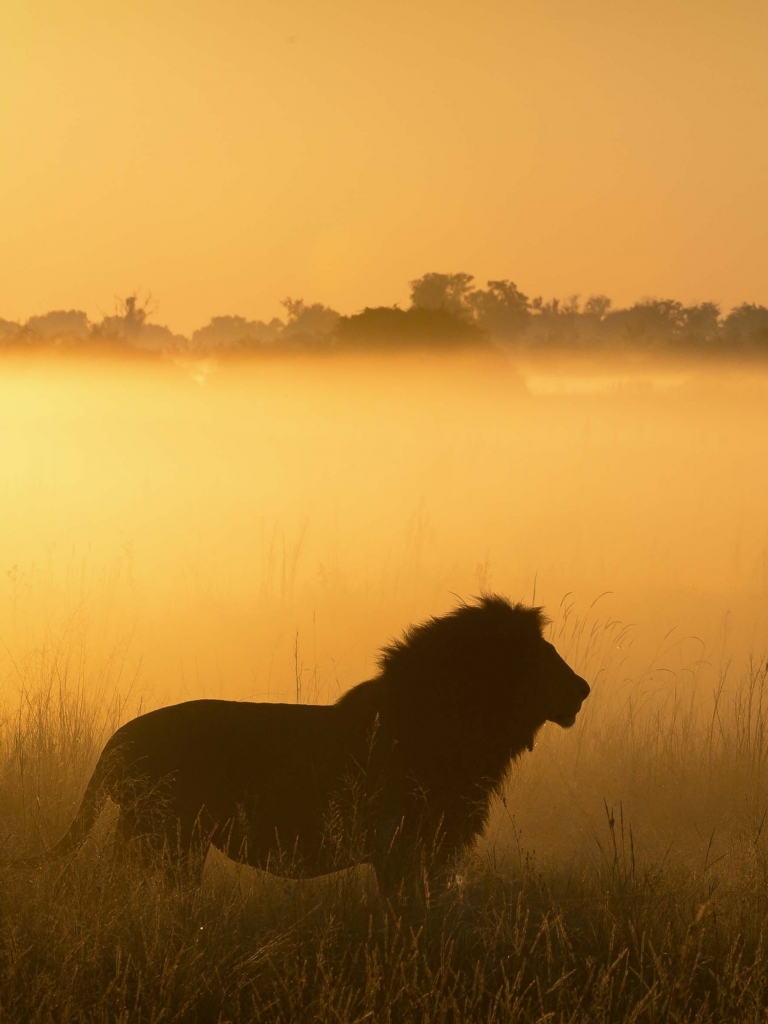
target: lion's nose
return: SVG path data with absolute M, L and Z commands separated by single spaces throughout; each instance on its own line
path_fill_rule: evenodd
M 581 677 L 577 677 L 577 680 L 580 687 L 580 695 L 582 700 L 586 699 L 589 695 L 591 691 L 589 684 Z

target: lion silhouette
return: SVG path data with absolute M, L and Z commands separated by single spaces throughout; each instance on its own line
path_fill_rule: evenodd
M 198 882 L 211 844 L 234 860 L 286 877 L 318 876 L 365 862 L 373 866 L 381 893 L 390 898 L 419 875 L 435 893 L 443 883 L 451 860 L 478 837 L 486 824 L 491 797 L 500 788 L 513 760 L 532 746 L 537 732 L 547 720 L 570 728 L 590 689 L 541 635 L 546 621 L 540 608 L 512 604 L 500 596 L 488 596 L 412 627 L 381 652 L 378 675 L 357 685 L 330 706 L 197 700 L 162 708 L 137 717 L 120 728 L 105 745 L 70 829 L 38 862 L 71 853 L 82 844 L 108 797 L 119 806 L 115 847 L 118 853 L 136 847 L 143 857 L 161 857 L 164 865 Z

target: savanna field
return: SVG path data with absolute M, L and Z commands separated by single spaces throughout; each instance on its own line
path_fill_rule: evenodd
M 4 1022 L 469 1022 L 763 1021 L 768 1013 L 768 392 L 768 372 L 755 365 L 564 363 L 479 357 L 246 360 L 7 357 L 0 364 L 0 1018 Z M 40 868 L 12 868 L 3 862 L 50 847 L 68 826 L 104 742 L 117 726 L 142 710 L 197 697 L 327 703 L 375 672 L 377 650 L 406 627 L 487 591 L 543 606 L 552 621 L 547 636 L 593 688 L 573 730 L 547 724 L 511 774 L 483 841 L 463 859 L 448 897 L 419 922 L 384 914 L 367 868 L 312 881 L 286 882 L 210 855 L 201 889 L 178 888 L 137 865 L 117 868 L 110 857 L 110 810 L 76 858 Z

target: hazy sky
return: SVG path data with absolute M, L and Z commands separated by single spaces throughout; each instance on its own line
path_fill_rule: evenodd
M 0 7 L 0 318 L 19 319 L 57 307 L 111 311 L 115 294 L 151 290 L 159 306 L 156 319 L 185 332 L 222 313 L 273 316 L 285 295 L 323 301 L 345 311 L 407 299 L 407 281 L 430 270 L 474 272 L 478 278 L 511 277 L 528 295 L 608 292 L 619 304 L 646 295 L 768 303 L 768 4 L 763 0 L 440 0 L 271 0 L 5 0 Z

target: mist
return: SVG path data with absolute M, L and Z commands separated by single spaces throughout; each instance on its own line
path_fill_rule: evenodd
M 487 590 L 543 605 L 556 623 L 574 615 L 599 629 L 616 684 L 633 673 L 756 653 L 765 646 L 768 582 L 768 375 L 736 368 L 716 374 L 698 367 L 577 374 L 556 363 L 515 363 L 504 356 L 462 356 L 278 360 L 267 363 L 182 360 L 155 364 L 5 360 L 0 385 L 0 427 L 4 439 L 0 470 L 0 551 L 4 687 L 13 691 L 24 656 L 43 645 L 86 651 L 89 663 L 111 658 L 151 704 L 199 696 L 328 701 L 374 671 L 377 649 L 407 625 Z M 621 641 L 610 644 L 603 634 L 606 623 L 621 623 Z

